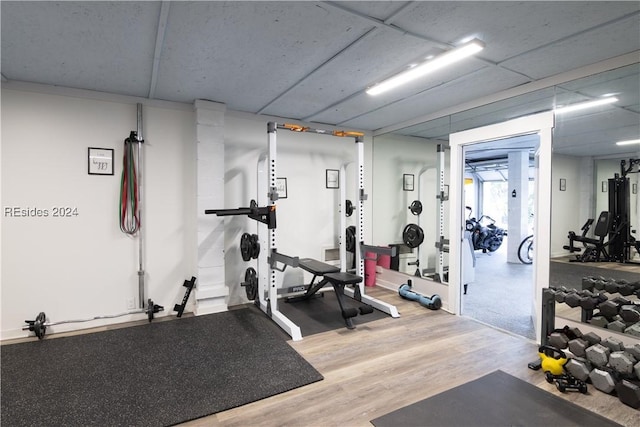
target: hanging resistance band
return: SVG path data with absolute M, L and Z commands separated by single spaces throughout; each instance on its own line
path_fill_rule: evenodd
M 124 142 L 123 167 L 121 184 L 119 218 L 121 231 L 130 235 L 135 235 L 138 231 L 140 227 L 139 208 L 139 200 L 137 174 L 137 164 L 135 154 L 135 147 L 138 142 L 136 131 L 132 131 L 129 137 Z

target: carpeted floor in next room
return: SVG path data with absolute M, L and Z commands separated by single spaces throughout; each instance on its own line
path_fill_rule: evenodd
M 483 254 L 480 250 L 476 252 L 475 281 L 468 286 L 467 294 L 462 296 L 463 307 L 462 314 L 482 322 L 530 339 L 535 339 L 531 309 L 532 311 L 533 291 L 532 287 L 533 275 L 533 265 L 507 263 L 507 241 L 506 239 L 496 252 Z

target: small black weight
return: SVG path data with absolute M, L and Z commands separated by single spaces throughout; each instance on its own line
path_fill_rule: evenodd
M 348 217 L 352 216 L 354 209 L 353 202 L 352 204 L 351 200 L 346 200 L 345 205 L 345 216 Z
M 420 215 L 423 209 L 422 203 L 418 200 L 414 200 L 409 207 L 409 209 L 413 215 Z
M 43 339 L 45 335 L 47 325 L 45 324 L 46 322 L 46 316 L 44 312 L 40 312 L 37 316 L 33 324 L 33 330 L 35 334 L 39 339 Z

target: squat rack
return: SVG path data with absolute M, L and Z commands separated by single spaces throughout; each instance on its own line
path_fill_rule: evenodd
M 301 126 L 294 124 L 267 122 L 268 151 L 261 156 L 258 162 L 257 178 L 258 198 L 257 202 L 252 200 L 250 207 L 235 209 L 207 209 L 204 214 L 215 214 L 219 216 L 236 215 L 245 215 L 258 222 L 258 238 L 260 247 L 266 249 L 259 252 L 257 262 L 257 296 L 256 305 L 296 341 L 302 339 L 301 328 L 285 316 L 278 308 L 278 274 L 285 271 L 287 266 L 298 267 L 300 258 L 287 256 L 277 251 L 276 202 L 279 197 L 277 189 L 277 129 L 298 132 L 307 132 L 340 137 L 351 137 L 355 139 L 358 162 L 357 179 L 358 190 L 356 239 L 359 243 L 356 247 L 356 274 L 364 278 L 364 251 L 372 250 L 379 253 L 385 249 L 366 246 L 362 241 L 363 229 L 363 203 L 367 197 L 364 191 L 364 163 L 363 134 L 358 132 L 336 130 L 332 131 Z M 357 285 L 358 299 L 362 302 L 389 314 L 393 317 L 400 317 L 396 307 L 365 295 L 363 280 Z M 345 289 L 345 295 L 354 298 L 356 291 L 351 289 Z M 343 248 L 347 242 L 341 241 Z M 343 265 L 342 272 L 347 268 Z
M 276 130 L 280 129 L 296 132 L 306 132 L 339 137 L 350 137 L 354 138 L 357 163 L 356 164 L 356 179 L 357 199 L 354 208 L 356 212 L 356 231 L 355 274 L 363 278 L 365 277 L 364 264 L 366 252 L 381 254 L 392 255 L 392 249 L 364 245 L 364 202 L 369 196 L 365 193 L 364 180 L 364 136 L 362 132 L 338 130 L 329 130 L 313 128 L 289 123 L 278 124 L 273 122 L 268 122 L 269 146 L 273 139 L 274 151 L 272 159 L 275 159 Z M 392 305 L 366 295 L 364 280 L 358 284 L 360 301 L 394 317 L 400 317 L 396 307 Z M 340 244 L 341 260 L 341 271 L 346 272 L 346 243 L 343 220 L 341 222 Z M 274 180 L 269 187 L 275 187 L 275 160 L 269 163 L 274 169 L 270 175 Z M 356 292 L 350 288 L 345 288 L 345 294 L 353 298 Z M 341 177 L 346 169 L 346 163 L 341 169 Z M 341 194 L 341 204 L 345 202 L 346 197 Z M 341 186 L 341 192 L 344 192 L 344 186 Z M 340 216 L 344 220 L 344 215 Z

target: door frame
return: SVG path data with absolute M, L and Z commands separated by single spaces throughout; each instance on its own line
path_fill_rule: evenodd
M 495 124 L 450 134 L 449 138 L 451 151 L 450 170 L 450 207 L 449 212 L 450 228 L 449 309 L 458 316 L 461 312 L 461 298 L 462 292 L 461 267 L 463 234 L 465 227 L 465 211 L 463 194 L 464 188 L 464 155 L 463 148 L 470 145 L 529 134 L 537 134 L 539 138 L 539 145 L 535 155 L 535 177 L 534 260 L 534 271 L 533 278 L 534 296 L 532 309 L 536 340 L 541 343 L 541 328 L 540 321 L 542 289 L 549 285 L 551 205 L 551 176 L 552 132 L 554 125 L 554 115 L 551 110 Z

